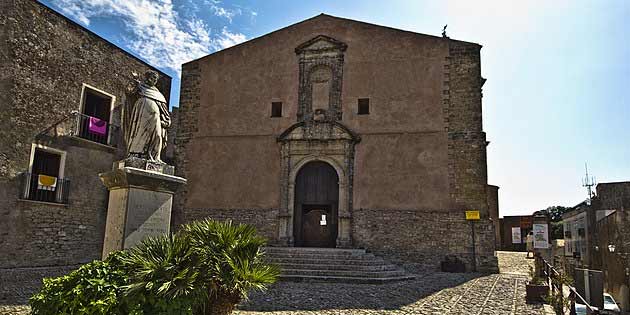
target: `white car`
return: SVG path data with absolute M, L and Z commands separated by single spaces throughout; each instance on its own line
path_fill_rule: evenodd
M 588 315 L 586 305 L 578 303 L 575 303 L 575 307 L 576 315 Z M 596 310 L 598 309 L 596 307 L 592 307 Z M 601 312 L 600 313 L 601 315 Z
M 605 314 L 620 314 L 620 309 L 614 299 L 610 294 L 606 293 L 603 294 L 604 302 L 604 310 L 600 313 Z
M 576 315 L 587 315 L 586 308 L 587 307 L 583 304 L 575 303 L 575 309 Z

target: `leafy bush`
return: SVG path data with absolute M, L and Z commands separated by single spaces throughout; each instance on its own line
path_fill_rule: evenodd
M 95 261 L 85 265 L 65 276 L 45 279 L 42 289 L 30 299 L 33 315 L 62 314 L 129 314 L 134 315 L 153 314 L 229 314 L 242 299 L 247 298 L 247 292 L 253 289 L 262 290 L 275 281 L 280 269 L 264 262 L 261 248 L 266 241 L 256 234 L 256 230 L 248 225 L 234 225 L 230 221 L 223 223 L 210 220 L 205 220 L 184 225 L 181 231 L 172 235 L 148 238 L 136 247 L 126 251 L 111 254 L 105 261 Z
M 133 309 L 128 307 L 124 299 L 120 299 L 128 282 L 126 274 L 121 268 L 119 253 L 111 255 L 106 261 L 95 261 L 82 266 L 69 274 L 61 277 L 44 279 L 42 289 L 29 300 L 34 315 L 81 314 L 137 314 Z

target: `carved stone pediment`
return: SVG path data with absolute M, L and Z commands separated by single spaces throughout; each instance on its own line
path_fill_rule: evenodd
M 312 39 L 302 44 L 295 48 L 296 54 L 300 54 L 309 52 L 316 53 L 320 53 L 328 51 L 337 51 L 342 52 L 346 50 L 347 46 L 346 44 L 335 39 L 324 35 L 318 35 Z
M 315 121 L 307 123 L 301 122 L 293 125 L 278 137 L 278 142 L 283 142 L 303 140 L 318 140 L 322 141 L 337 140 L 346 140 L 355 143 L 359 142 L 360 138 L 345 126 L 337 122 L 331 122 L 325 121 L 321 122 Z

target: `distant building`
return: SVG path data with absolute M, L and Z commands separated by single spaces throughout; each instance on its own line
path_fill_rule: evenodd
M 532 231 L 533 221 L 533 215 L 522 215 L 520 216 L 505 216 L 500 219 L 500 240 L 501 244 L 499 248 L 506 251 L 526 251 L 526 236 Z
M 0 103 L 3 109 L 0 124 L 0 268 L 79 264 L 100 258 L 105 226 L 108 193 L 97 174 L 111 169 L 113 161 L 122 158 L 123 151 L 119 130 L 121 105 L 125 100 L 125 90 L 133 71 L 140 73 L 150 69 L 158 71 L 149 65 L 36 1 L 28 0 L 0 1 Z M 171 78 L 162 72 L 159 88 L 169 96 Z
M 630 311 L 630 182 L 615 182 L 611 183 L 601 183 L 596 186 L 597 196 L 591 203 L 596 210 L 596 221 L 594 241 L 595 246 L 592 257 L 592 268 L 604 271 L 604 289 L 614 296 L 623 311 Z

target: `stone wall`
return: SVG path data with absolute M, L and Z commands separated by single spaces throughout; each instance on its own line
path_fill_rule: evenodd
M 202 220 L 208 218 L 220 221 L 225 221 L 230 220 L 235 223 L 241 224 L 248 224 L 256 227 L 259 234 L 266 238 L 270 245 L 275 245 L 278 241 L 278 218 L 279 209 L 211 209 L 206 208 L 202 209 L 186 209 L 185 216 L 183 219 L 184 222 L 189 222 L 195 220 Z
M 604 277 L 604 291 L 610 293 L 616 300 L 623 311 L 630 311 L 630 282 L 628 276 L 628 268 L 630 268 L 630 257 L 627 256 L 630 251 L 630 246 L 626 245 L 630 243 L 630 216 L 626 210 L 619 210 L 596 223 L 596 227 L 599 251 L 593 253 L 594 268 L 601 270 L 605 270 Z M 613 253 L 609 249 L 609 245 L 614 245 L 615 249 Z
M 499 218 L 499 200 L 498 195 L 499 187 L 494 185 L 488 185 L 487 192 L 487 199 L 489 211 L 489 215 L 491 220 L 493 224 L 495 235 L 495 248 L 496 250 L 500 249 L 501 243 L 501 229 L 500 225 L 501 225 Z
M 101 38 L 36 1 L 26 0 L 2 0 L 2 6 L 7 5 L 13 13 L 0 15 L 1 41 L 0 55 L 10 63 L 7 72 L 5 65 L 1 74 L 0 97 L 10 96 L 0 120 L 0 201 L 0 250 L 0 267 L 23 267 L 81 263 L 100 258 L 107 204 L 107 191 L 98 178 L 98 173 L 111 169 L 113 161 L 122 155 L 121 145 L 107 146 L 68 135 L 66 130 L 56 136 L 35 137 L 40 133 L 75 110 L 80 110 L 82 84 L 86 84 L 116 96 L 113 121 L 120 123 L 120 106 L 125 100 L 124 90 L 132 70 L 140 73 L 153 68 Z M 19 173 L 28 171 L 32 142 L 66 152 L 65 172 L 64 177 L 70 181 L 69 203 L 61 205 L 19 200 Z M 171 78 L 163 74 L 159 87 L 168 98 Z M 8 59 L 4 58 L 8 51 Z
M 596 188 L 597 194 L 597 199 L 599 203 L 597 205 L 598 209 L 630 209 L 630 182 L 615 182 L 613 183 L 602 183 L 598 184 Z
M 446 255 L 454 255 L 466 263 L 467 270 L 471 270 L 472 260 L 472 232 L 471 223 L 466 221 L 463 214 L 458 211 L 446 212 L 442 209 L 435 211 L 431 211 L 380 209 L 353 209 L 353 236 L 354 245 L 384 255 L 393 261 L 404 265 L 412 270 L 425 269 L 437 270 Z M 487 248 L 494 248 L 493 226 L 486 221 L 474 222 L 475 234 L 476 262 L 479 271 L 488 272 L 497 271 L 496 258 L 493 253 L 488 253 Z

